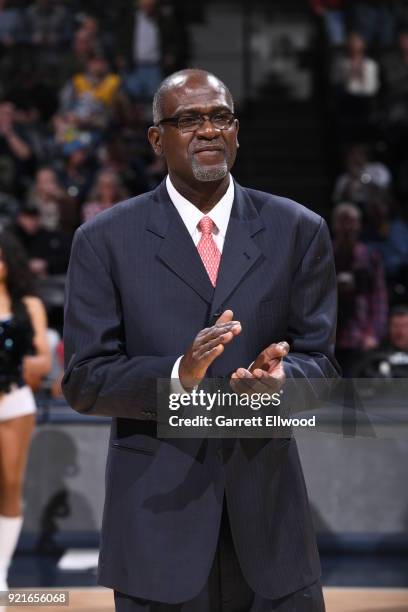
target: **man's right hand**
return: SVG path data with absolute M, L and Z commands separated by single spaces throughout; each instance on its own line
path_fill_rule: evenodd
M 179 369 L 179 376 L 180 382 L 186 390 L 191 390 L 200 383 L 205 376 L 208 368 L 212 363 L 224 350 L 224 346 L 233 340 L 241 331 L 241 326 L 240 322 L 232 320 L 234 313 L 230 310 L 225 310 L 213 326 L 202 330 L 198 333 L 193 343 L 181 359 Z

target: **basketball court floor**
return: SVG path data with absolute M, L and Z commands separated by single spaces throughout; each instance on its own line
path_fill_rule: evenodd
M 328 587 L 324 589 L 327 612 L 408 612 L 408 589 L 343 588 Z M 69 607 L 46 607 L 51 612 L 61 612 L 65 610 L 72 612 L 114 612 L 113 598 L 110 590 L 100 588 L 69 589 Z M 38 612 L 38 607 L 22 607 L 14 606 L 5 608 L 9 612 Z

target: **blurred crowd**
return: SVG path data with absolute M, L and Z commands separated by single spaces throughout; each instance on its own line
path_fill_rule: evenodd
M 41 276 L 65 272 L 70 240 L 76 227 L 129 194 L 135 195 L 155 186 L 166 170 L 151 154 L 146 142 L 146 127 L 151 121 L 151 97 L 164 75 L 186 65 L 188 49 L 185 28 L 172 3 L 143 0 L 123 3 L 115 9 L 116 21 L 110 18 L 109 7 L 96 6 L 97 14 L 82 12 L 82 4 L 57 0 L 36 0 L 30 3 L 19 0 L 0 0 L 0 223 L 4 226 L 14 225 L 30 256 L 34 273 Z
M 323 70 L 325 77 L 324 89 L 330 128 L 329 133 L 338 171 L 334 181 L 332 200 L 332 230 L 338 283 L 339 305 L 337 344 L 337 356 L 346 376 L 408 376 L 408 155 L 406 146 L 408 134 L 408 2 L 404 0 L 310 0 L 324 39 Z
M 155 187 L 167 172 L 161 160 L 153 156 L 146 139 L 146 129 L 151 123 L 151 98 L 163 76 L 189 64 L 189 43 L 184 10 L 175 0 L 117 0 L 116 4 L 57 0 L 0 0 L 0 228 L 11 230 L 24 247 L 41 296 L 47 305 L 54 367 L 47 384 L 53 395 L 58 395 L 63 353 L 61 341 L 64 281 L 73 234 L 78 225 L 129 196 L 138 194 Z M 333 150 L 338 152 L 338 175 L 334 180 L 331 224 L 338 280 L 339 300 L 337 356 L 346 376 L 373 375 L 373 368 L 362 368 L 369 356 L 398 353 L 398 367 L 378 361 L 378 375 L 408 375 L 408 156 L 405 145 L 408 135 L 408 0 L 309 0 L 323 33 L 325 50 L 321 60 L 325 76 L 325 90 Z
M 146 129 L 151 123 L 151 98 L 163 76 L 187 65 L 189 44 L 183 14 L 174 0 L 118 0 L 116 4 L 57 0 L 0 0 L 0 227 L 16 235 L 24 247 L 41 296 L 47 305 L 55 367 L 51 375 L 53 385 L 61 367 L 62 352 L 61 345 L 63 289 L 73 233 L 80 224 L 120 201 L 155 187 L 166 173 L 162 161 L 153 156 L 146 138 Z

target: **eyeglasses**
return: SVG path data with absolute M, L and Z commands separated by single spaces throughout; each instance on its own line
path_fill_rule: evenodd
M 215 111 L 209 114 L 193 113 L 186 113 L 167 118 L 164 118 L 157 123 L 156 126 L 163 124 L 169 124 L 178 127 L 179 131 L 183 133 L 193 132 L 200 128 L 206 120 L 210 121 L 213 127 L 219 130 L 225 130 L 230 128 L 235 119 L 235 115 L 231 112 L 227 111 Z

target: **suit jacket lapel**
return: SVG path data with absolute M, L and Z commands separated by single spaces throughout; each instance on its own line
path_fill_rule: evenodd
M 225 301 L 258 260 L 263 255 L 252 237 L 263 229 L 264 225 L 260 216 L 247 192 L 235 182 L 235 197 L 230 219 L 227 230 L 212 306 L 212 313 L 222 310 Z
M 254 235 L 263 229 L 263 222 L 248 193 L 236 183 L 234 201 L 228 226 L 215 291 L 211 284 L 196 247 L 188 233 L 184 224 L 171 201 L 164 180 L 153 193 L 152 208 L 146 229 L 161 237 L 162 241 L 157 254 L 160 260 L 206 301 L 212 303 L 211 312 L 213 313 L 220 309 L 225 301 L 258 260 L 263 255 L 253 239 Z
M 207 302 L 211 304 L 214 294 L 214 289 L 205 270 L 199 254 L 180 216 L 172 203 L 167 191 L 164 180 L 153 193 L 152 208 L 146 229 L 154 233 L 163 239 L 157 254 L 158 258 Z

